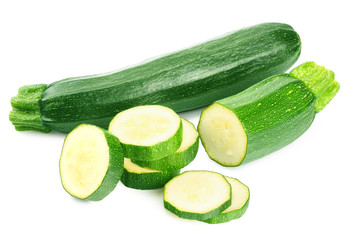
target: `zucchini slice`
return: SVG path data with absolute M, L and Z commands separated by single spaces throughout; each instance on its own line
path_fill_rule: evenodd
M 146 190 L 147 189 L 154 189 L 161 188 L 171 179 L 176 176 L 180 174 L 180 169 L 173 170 L 169 171 L 161 171 L 148 168 L 141 167 L 134 163 L 130 159 L 126 158 L 124 160 L 124 172 L 121 178 L 122 183 L 126 186 L 130 188 Z
M 164 171 L 180 169 L 184 167 L 193 161 L 197 154 L 199 145 L 199 135 L 196 129 L 193 124 L 186 120 L 182 118 L 183 133 L 182 142 L 180 148 L 174 153 L 168 156 L 158 160 L 152 160 L 148 161 L 144 160 L 131 160 L 140 166 Z
M 248 207 L 250 195 L 249 188 L 237 179 L 230 177 L 225 177 L 228 182 L 230 183 L 232 191 L 232 198 L 231 196 L 232 201 L 230 207 L 229 207 L 219 214 L 214 217 L 210 218 L 211 219 L 204 220 L 204 222 L 213 224 L 226 222 L 239 218 L 244 214 Z
M 68 134 L 64 142 L 59 164 L 60 170 L 61 181 L 64 188 L 68 193 L 77 198 L 97 201 L 102 199 L 110 193 L 117 185 L 123 172 L 123 153 L 121 145 L 118 139 L 105 130 L 95 126 L 86 124 L 81 124 Z
M 181 119 L 172 109 L 158 105 L 145 105 L 132 108 L 119 113 L 115 117 L 110 123 L 109 127 L 109 131 L 113 134 L 118 137 L 123 146 L 125 157 L 132 159 L 145 159 L 154 160 L 162 158 L 175 152 L 180 147 L 182 140 L 182 124 Z
M 231 205 L 231 186 L 225 178 L 224 176 L 218 173 L 209 171 L 187 171 L 169 181 L 165 186 L 164 193 L 164 207 L 171 212 L 180 217 L 183 218 L 199 220 L 205 220 L 214 217 L 223 211 Z

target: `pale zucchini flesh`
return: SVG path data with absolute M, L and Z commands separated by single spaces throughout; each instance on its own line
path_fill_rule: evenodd
M 231 186 L 232 191 L 232 195 L 231 199 L 232 199 L 230 207 L 229 207 L 219 214 L 214 217 L 213 217 L 209 219 L 203 221 L 205 222 L 214 224 L 217 223 L 221 223 L 228 222 L 235 219 L 239 218 L 244 214 L 248 207 L 250 195 L 249 188 L 237 179 L 229 177 L 225 177 L 230 184 Z
M 124 172 L 121 178 L 122 183 L 126 186 L 131 188 L 144 190 L 149 189 L 156 189 L 161 188 L 171 179 L 176 176 L 180 174 L 180 169 L 173 170 L 169 171 L 164 171 L 156 170 L 145 167 L 141 167 L 134 163 L 130 159 L 126 158 L 124 160 Z
M 110 123 L 109 127 L 109 131 L 113 134 L 118 137 L 124 149 L 125 156 L 131 159 L 149 159 L 154 160 L 162 158 L 175 152 L 181 144 L 182 138 L 182 125 L 180 117 L 171 109 L 160 105 L 145 105 L 132 108 L 119 113 L 115 117 Z
M 210 158 L 213 159 L 222 165 L 229 166 L 235 166 L 239 165 L 245 156 L 247 145 L 247 135 L 240 121 L 234 112 L 223 106 L 215 103 L 202 112 L 198 128 L 202 142 Z
M 96 200 L 100 200 L 110 193 L 114 189 L 120 178 L 123 171 L 123 155 L 121 146 L 119 140 L 114 136 L 110 134 L 105 130 L 95 126 L 86 124 L 82 124 L 69 133 L 65 140 L 62 151 L 59 165 L 62 184 L 66 191 L 73 196 L 81 199 Z
M 164 194 L 164 207 L 171 212 L 180 217 L 190 219 L 205 220 L 215 216 L 230 206 L 231 202 L 231 187 L 225 177 L 218 173 L 207 171 L 187 171 L 174 178 L 165 185 Z
M 157 160 L 151 160 L 147 161 L 146 159 L 140 159 L 132 160 L 138 165 L 143 167 L 147 167 L 152 169 L 165 170 L 171 170 L 180 169 L 184 167 L 194 160 L 198 151 L 199 141 L 199 135 L 196 129 L 193 124 L 186 120 L 182 118 L 183 132 L 182 142 L 178 150 L 174 153 L 161 159 Z

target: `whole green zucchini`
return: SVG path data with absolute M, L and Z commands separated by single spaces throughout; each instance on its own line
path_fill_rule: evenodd
M 175 112 L 179 112 L 205 106 L 219 99 L 235 94 L 272 75 L 284 72 L 292 66 L 298 58 L 301 50 L 301 42 L 299 36 L 290 25 L 279 23 L 266 23 L 249 27 L 187 49 L 170 54 L 131 68 L 110 73 L 65 79 L 47 85 L 43 84 L 25 86 L 19 89 L 19 94 L 11 100 L 13 110 L 10 114 L 10 119 L 15 126 L 16 130 L 36 130 L 46 132 L 53 130 L 64 132 L 68 132 L 81 123 L 93 124 L 106 128 L 113 117 L 121 111 L 139 105 L 157 104 L 172 108 Z
M 280 74 L 270 77 L 235 95 L 217 101 L 202 111 L 200 119 L 198 129 L 202 143 L 210 158 L 225 166 L 236 166 L 260 158 L 285 146 L 301 136 L 310 126 L 315 118 L 315 114 L 322 110 L 338 92 L 340 85 L 334 78 L 333 72 L 312 62 L 307 62 L 295 68 L 288 74 Z

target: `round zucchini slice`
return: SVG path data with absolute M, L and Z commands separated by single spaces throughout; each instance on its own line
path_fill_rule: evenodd
M 150 161 L 133 159 L 132 161 L 138 165 L 142 167 L 147 167 L 153 169 L 165 171 L 172 170 L 180 169 L 184 167 L 190 163 L 194 160 L 197 154 L 199 145 L 199 135 L 196 129 L 193 124 L 186 120 L 182 118 L 183 133 L 182 142 L 178 150 L 174 153 L 161 159 L 157 160 L 148 160 Z
M 68 193 L 77 198 L 95 201 L 101 200 L 111 192 L 116 186 L 120 179 L 123 172 L 123 161 L 124 157 L 121 145 L 118 139 L 105 130 L 95 126 L 87 124 L 82 124 L 77 127 L 66 136 L 63 147 L 59 163 L 61 180 L 63 187 Z
M 123 146 L 125 157 L 132 159 L 142 159 L 155 160 L 160 159 L 173 153 L 180 147 L 182 140 L 182 123 L 180 118 L 172 109 L 158 105 L 145 105 L 128 109 L 117 114 L 110 123 L 109 127 L 109 131 L 113 134 L 118 137 Z
M 171 212 L 180 217 L 183 218 L 199 220 L 205 220 L 214 217 L 223 211 L 231 205 L 231 186 L 222 174 L 209 171 L 187 171 L 169 181 L 165 186 L 164 193 L 164 207 Z
M 224 166 L 238 166 L 242 161 L 246 155 L 248 138 L 242 124 L 235 113 L 229 109 L 219 104 L 215 103 L 203 110 L 199 120 L 198 130 L 200 134 L 201 141 L 209 157 Z
M 237 179 L 229 177 L 225 177 L 230 184 L 231 185 L 232 193 L 232 201 L 230 207 L 229 207 L 219 214 L 214 217 L 210 218 L 211 219 L 204 220 L 204 222 L 213 224 L 220 223 L 228 222 L 232 220 L 240 218 L 245 212 L 247 210 L 249 202 L 250 195 L 249 188 Z
M 134 163 L 130 159 L 126 158 L 124 160 L 124 172 L 121 178 L 122 183 L 126 186 L 130 188 L 145 190 L 162 188 L 167 182 L 180 173 L 180 169 L 173 170 L 169 171 L 161 171 L 148 168 L 141 167 Z

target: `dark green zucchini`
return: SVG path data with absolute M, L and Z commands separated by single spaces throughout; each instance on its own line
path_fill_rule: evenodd
M 292 66 L 298 58 L 301 50 L 301 44 L 299 36 L 290 25 L 279 23 L 266 23 L 249 27 L 187 49 L 179 51 L 143 64 L 120 71 L 103 74 L 64 79 L 47 85 L 43 84 L 26 86 L 20 88 L 18 95 L 11 100 L 13 110 L 10 114 L 10 119 L 17 130 L 37 130 L 46 132 L 53 130 L 64 132 L 69 132 L 76 126 L 82 123 L 92 124 L 107 128 L 110 121 L 120 111 L 139 105 L 157 104 L 167 106 L 178 112 L 205 106 L 217 100 L 237 93 L 272 75 L 284 72 Z
M 309 128 L 313 121 L 316 113 L 322 110 L 336 94 L 340 86 L 334 78 L 333 72 L 312 62 L 307 62 L 297 67 L 288 74 L 279 74 L 268 78 L 260 82 L 240 93 L 217 101 L 202 111 L 200 119 L 198 129 L 202 143 L 210 158 L 225 166 L 236 166 L 260 158 L 285 146 L 299 137 Z

